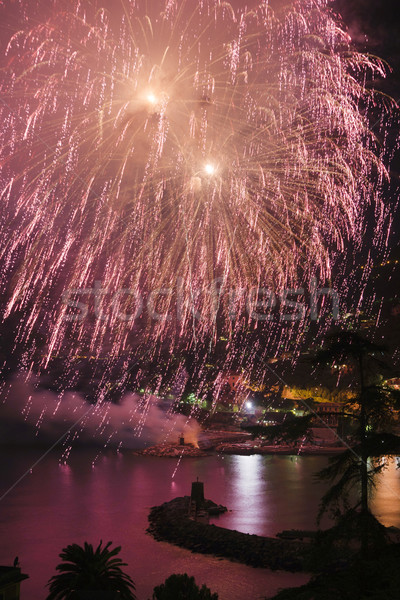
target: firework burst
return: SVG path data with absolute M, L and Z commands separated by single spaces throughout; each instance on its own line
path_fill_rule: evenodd
M 348 240 L 360 244 L 366 207 L 374 205 L 376 214 L 382 213 L 381 184 L 386 175 L 382 152 L 369 128 L 368 109 L 377 99 L 364 82 L 375 75 L 385 75 L 381 62 L 349 50 L 350 41 L 327 8 L 327 0 L 301 0 L 281 10 L 273 10 L 266 0 L 255 5 L 252 10 L 236 9 L 222 0 L 146 2 L 142 0 L 123 0 L 109 11 L 105 2 L 54 1 L 44 21 L 25 16 L 28 25 L 9 40 L 1 82 L 3 127 L 0 136 L 2 218 L 1 257 L 4 289 L 8 298 L 6 316 L 16 309 L 29 310 L 25 331 L 46 326 L 48 333 L 47 357 L 66 349 L 73 355 L 83 346 L 95 355 L 110 347 L 114 355 L 128 350 L 132 334 L 154 339 L 173 339 L 172 329 L 181 336 L 204 336 L 214 329 L 217 312 L 221 330 L 232 329 L 232 312 L 243 313 L 246 293 L 257 302 L 257 290 L 267 288 L 276 292 L 317 276 L 322 281 L 330 278 L 333 255 L 344 251 Z M 90 296 L 103 305 L 90 324 L 77 301 Z M 142 311 L 142 298 L 149 298 L 156 320 Z M 106 307 L 106 294 L 113 296 Z

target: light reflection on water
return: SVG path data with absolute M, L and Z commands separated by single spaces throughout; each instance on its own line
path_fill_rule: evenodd
M 67 466 L 60 466 L 55 455 L 46 457 L 0 504 L 0 564 L 10 564 L 18 554 L 23 570 L 31 576 L 22 586 L 22 599 L 45 600 L 45 582 L 53 573 L 62 547 L 73 542 L 82 543 L 86 540 L 96 545 L 102 539 L 122 546 L 121 556 L 130 566 L 126 568 L 137 584 L 138 600 L 150 600 L 153 587 L 174 572 L 188 572 L 220 594 L 220 600 L 254 600 L 274 594 L 278 588 L 303 583 L 306 576 L 255 569 L 213 557 L 193 554 L 183 549 L 157 542 L 145 533 L 150 506 L 190 493 L 191 482 L 198 478 L 205 483 L 205 496 L 227 506 L 231 511 L 215 520 L 216 524 L 250 533 L 273 535 L 283 529 L 297 528 L 306 529 L 314 528 L 318 503 L 324 488 L 313 482 L 313 474 L 327 463 L 324 457 L 254 456 L 214 456 L 207 458 L 182 460 L 172 480 L 177 460 L 110 453 L 99 458 L 94 469 L 92 463 L 95 451 L 75 449 Z M 377 513 L 386 525 L 400 525 L 400 488 L 399 473 L 393 466 L 382 476 L 391 486 L 379 488 L 374 501 Z M 1 494 L 40 456 L 40 450 L 8 451 L 3 448 L 0 452 Z
M 389 461 L 385 459 L 387 467 L 379 478 L 379 483 L 373 495 L 372 502 L 372 510 L 379 520 L 386 526 L 394 526 L 400 528 L 400 472 L 398 466 L 398 459 Z
M 312 529 L 316 527 L 316 517 L 319 501 L 325 489 L 324 485 L 315 481 L 314 474 L 326 464 L 326 457 L 272 456 L 256 456 L 231 456 L 226 464 L 223 503 L 229 508 L 229 512 L 212 521 L 216 524 L 247 533 L 272 536 L 282 530 L 295 528 Z M 328 526 L 329 522 L 326 518 L 321 526 Z
M 225 518 L 215 522 L 220 525 L 248 533 L 255 534 L 264 528 L 266 520 L 268 519 L 269 505 L 264 502 L 264 510 L 261 511 L 260 508 L 268 488 L 268 481 L 266 477 L 260 477 L 259 474 L 263 471 L 264 465 L 262 456 L 255 455 L 253 456 L 232 456 L 229 462 L 230 470 L 227 483 L 227 489 L 228 499 L 227 504 L 232 512 L 228 514 Z M 235 498 L 235 504 L 233 509 L 232 502 L 228 498 Z

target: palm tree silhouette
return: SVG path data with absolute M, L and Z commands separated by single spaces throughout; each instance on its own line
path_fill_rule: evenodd
M 77 544 L 68 545 L 59 555 L 62 561 L 55 569 L 60 572 L 48 581 L 50 592 L 46 600 L 71 600 L 75 597 L 79 597 L 77 592 L 87 591 L 98 592 L 110 592 L 110 598 L 114 597 L 123 600 L 136 600 L 134 583 L 130 576 L 123 572 L 121 567 L 128 566 L 119 558 L 114 558 L 121 550 L 120 546 L 110 549 L 112 542 L 108 542 L 102 549 L 102 540 L 95 551 L 92 545 L 85 542 L 83 547 Z

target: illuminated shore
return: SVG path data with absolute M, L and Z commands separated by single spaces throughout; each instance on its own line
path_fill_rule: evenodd
M 286 444 L 271 444 L 266 441 L 252 440 L 249 434 L 243 432 L 221 431 L 210 431 L 206 430 L 201 432 L 197 445 L 190 443 L 164 443 L 151 446 L 137 453 L 141 455 L 173 458 L 180 457 L 194 458 L 210 456 L 212 453 L 238 455 L 272 455 L 277 454 L 281 455 L 302 456 L 334 455 L 343 452 L 343 446 L 307 444 L 290 445 Z

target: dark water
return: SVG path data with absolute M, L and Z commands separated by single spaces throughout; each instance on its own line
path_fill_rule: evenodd
M 57 455 L 47 455 L 0 503 L 0 564 L 10 564 L 18 554 L 24 572 L 31 578 L 22 584 L 22 600 L 43 600 L 46 596 L 45 584 L 54 571 L 60 550 L 69 543 L 89 541 L 95 545 L 102 539 L 122 546 L 121 556 L 128 564 L 127 571 L 136 581 L 138 600 L 149 600 L 154 586 L 160 583 L 171 573 L 187 572 L 195 576 L 198 583 L 205 583 L 224 600 L 255 600 L 274 594 L 278 588 L 302 583 L 307 577 L 252 568 L 211 557 L 193 554 L 186 550 L 155 541 L 145 533 L 149 508 L 177 496 L 188 494 L 191 482 L 198 476 L 205 484 L 206 496 L 229 507 L 232 511 L 218 520 L 220 525 L 251 533 L 271 535 L 285 528 L 311 528 L 315 526 L 315 516 L 322 487 L 313 483 L 313 473 L 327 463 L 324 457 L 305 457 L 215 456 L 203 459 L 188 459 L 181 461 L 173 478 L 177 460 L 109 453 L 101 456 L 92 467 L 94 451 L 79 449 L 72 453 L 68 466 L 59 466 Z M 386 472 L 375 501 L 376 512 L 384 523 L 400 526 L 400 493 L 399 472 L 391 468 Z M 38 450 L 2 450 L 0 451 L 1 495 L 41 456 Z

